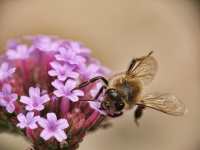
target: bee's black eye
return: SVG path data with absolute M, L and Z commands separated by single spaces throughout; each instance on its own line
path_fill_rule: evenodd
M 121 111 L 124 107 L 125 106 L 124 102 L 117 102 L 116 101 L 115 106 L 117 110 L 117 111 Z

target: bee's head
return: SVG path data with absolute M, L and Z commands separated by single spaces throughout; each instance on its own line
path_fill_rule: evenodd
M 121 112 L 123 109 L 125 105 L 124 101 L 124 97 L 123 96 L 118 90 L 114 89 L 108 89 L 105 93 L 105 98 L 103 102 L 102 103 L 102 108 L 109 113 L 113 113 L 113 114 L 117 112 Z

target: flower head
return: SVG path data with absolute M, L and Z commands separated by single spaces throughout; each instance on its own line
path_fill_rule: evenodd
M 14 112 L 15 108 L 15 104 L 14 104 L 17 99 L 17 95 L 16 93 L 12 93 L 12 88 L 10 84 L 4 84 L 2 88 L 2 91 L 0 93 L 0 105 L 6 108 L 7 112 L 11 113 Z
M 14 130 L 16 127 L 18 132 L 20 129 L 22 134 L 32 141 L 35 149 L 55 149 L 55 147 L 66 149 L 76 149 L 87 133 L 92 129 L 96 127 L 105 119 L 106 115 L 100 108 L 101 104 L 101 101 L 97 100 L 90 102 L 98 91 L 101 86 L 95 82 L 83 88 L 79 89 L 76 88 L 79 84 L 93 77 L 101 75 L 105 76 L 107 75 L 105 67 L 90 55 L 90 50 L 78 42 L 45 35 L 41 35 L 37 36 L 25 36 L 20 39 L 10 41 L 7 46 L 7 52 L 0 57 L 2 64 L 0 64 L 0 107 L 6 109 L 0 109 L 0 122 L 2 113 L 10 124 Z M 103 98 L 100 95 L 100 100 Z
M 19 127 L 23 129 L 26 128 L 34 129 L 38 128 L 38 125 L 36 124 L 40 117 L 38 116 L 34 116 L 34 112 L 29 112 L 25 115 L 22 113 L 18 114 L 17 117 L 17 118 L 19 122 L 17 125 L 17 127 Z
M 11 77 L 14 72 L 15 72 L 16 68 L 10 68 L 8 63 L 5 62 L 1 64 L 0 69 L 0 81 L 7 79 L 9 77 Z
M 40 118 L 38 124 L 39 122 L 39 124 L 43 129 L 43 130 L 40 135 L 44 140 L 48 140 L 53 137 L 57 139 L 60 143 L 61 142 L 66 139 L 67 139 L 67 136 L 65 132 L 64 133 L 64 129 L 68 128 L 69 126 L 68 121 L 65 119 L 57 119 L 57 117 L 55 113 L 48 113 L 47 115 L 47 119 L 43 118 Z
M 36 87 L 37 88 L 31 87 L 29 89 L 29 97 L 27 96 L 21 96 L 20 102 L 24 103 L 25 105 L 26 103 L 26 110 L 30 111 L 35 110 L 36 110 L 40 111 L 44 109 L 44 105 L 42 105 L 50 100 L 50 99 L 48 95 L 47 94 L 41 95 L 40 88 Z

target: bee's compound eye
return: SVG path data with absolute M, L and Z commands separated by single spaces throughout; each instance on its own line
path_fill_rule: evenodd
M 116 104 L 115 102 L 115 106 L 117 110 L 118 111 L 119 111 L 123 109 L 125 105 L 124 102 L 117 102 Z

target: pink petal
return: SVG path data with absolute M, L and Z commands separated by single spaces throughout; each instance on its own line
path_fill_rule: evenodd
M 76 72 L 72 72 L 70 73 L 70 77 L 76 78 L 75 79 L 79 77 L 79 74 Z
M 40 88 L 36 87 L 37 88 L 30 87 L 29 90 L 29 96 L 33 97 L 37 97 L 40 96 Z
M 47 72 L 49 73 L 48 74 L 51 76 L 57 76 L 57 72 L 55 70 L 51 70 Z
M 6 109 L 9 113 L 13 113 L 15 109 L 15 107 L 13 103 L 9 103 L 6 107 Z
M 47 128 L 48 126 L 48 121 L 47 120 L 43 118 L 39 118 L 38 121 L 39 125 L 43 128 Z
M 65 83 L 65 88 L 68 89 L 72 90 L 72 89 L 76 87 L 77 82 L 73 80 L 67 80 Z
M 58 96 L 56 97 L 60 97 L 64 96 L 64 95 L 63 91 L 59 90 L 56 90 L 52 93 L 54 93 L 54 95 Z
M 25 124 L 23 123 L 18 123 L 17 126 L 18 127 L 22 129 L 25 128 Z
M 61 66 L 58 62 L 54 61 L 55 62 L 51 62 L 50 65 L 53 66 L 51 67 L 55 69 L 56 68 L 60 68 Z
M 45 140 L 49 140 L 53 135 L 51 132 L 47 132 L 49 131 L 45 129 L 41 132 L 40 137 L 41 137 Z
M 9 73 L 10 75 L 14 73 L 16 70 L 16 68 L 11 68 L 9 71 Z
M 68 121 L 65 119 L 59 119 L 58 121 L 59 129 L 65 129 L 69 127 Z
M 1 69 L 5 71 L 8 70 L 9 66 L 7 62 L 4 62 L 3 64 L 2 62 Z
M 11 93 L 12 89 L 11 85 L 9 84 L 4 84 L 2 88 L 2 92 L 5 93 Z
M 40 111 L 44 109 L 44 106 L 42 105 L 38 105 L 37 107 L 33 107 L 34 110 L 36 110 Z
M 38 128 L 37 124 L 35 123 L 31 123 L 28 127 L 31 129 L 35 129 Z
M 25 96 L 21 96 L 20 102 L 21 102 L 25 104 L 31 104 L 32 102 L 32 101 L 29 97 Z
M 57 115 L 56 117 L 55 113 L 48 113 L 47 116 L 47 120 L 51 122 L 56 122 L 57 120 Z
M 62 130 L 57 130 L 54 136 L 55 136 L 56 139 L 60 142 L 61 142 L 66 139 L 67 139 L 67 137 L 66 133 Z
M 47 95 L 43 95 L 41 98 L 41 99 L 43 102 L 44 103 L 48 102 L 50 99 L 48 95 L 46 94 Z
M 66 80 L 68 76 L 65 74 L 63 75 L 58 75 L 58 79 L 61 81 L 65 81 Z
M 75 95 L 70 95 L 66 97 L 73 102 L 76 102 L 80 99 Z
M 60 89 L 65 86 L 63 84 L 61 81 L 57 80 L 56 80 L 51 83 L 56 89 Z
M 25 123 L 26 122 L 26 118 L 25 118 L 24 114 L 21 113 L 17 115 L 17 119 L 21 122 Z
M 77 96 L 84 96 L 84 92 L 80 90 L 74 90 L 73 93 L 74 94 Z
M 30 111 L 34 110 L 33 106 L 31 105 L 26 105 L 25 108 L 26 110 Z
M 16 94 L 11 94 L 10 96 L 12 101 L 16 101 L 18 97 L 18 95 Z
M 26 117 L 28 121 L 33 120 L 34 114 L 34 112 L 28 112 L 26 115 Z

